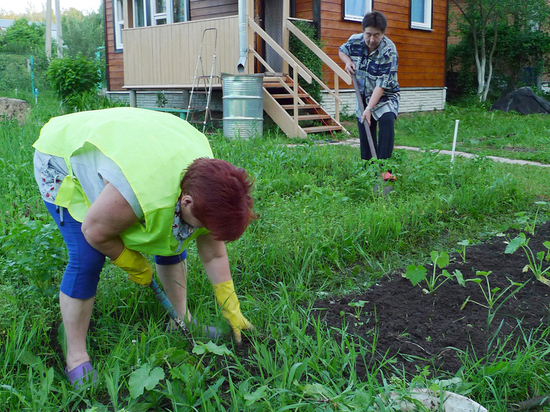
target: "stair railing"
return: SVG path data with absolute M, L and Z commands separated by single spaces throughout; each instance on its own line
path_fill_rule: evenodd
M 294 108 L 293 112 L 294 134 L 297 137 L 299 124 L 298 119 L 298 89 L 298 74 L 309 83 L 312 83 L 312 78 L 309 73 L 302 69 L 294 59 L 270 36 L 257 24 L 256 24 L 252 18 L 248 17 L 248 23 L 250 28 L 257 34 L 276 52 L 293 68 L 293 75 L 294 89 L 292 94 L 293 98 L 293 104 Z M 255 49 L 249 45 L 250 51 Z
M 286 21 L 285 27 L 288 31 L 296 36 L 302 43 L 316 54 L 321 60 L 325 64 L 334 72 L 334 92 L 320 79 L 311 72 L 303 63 L 299 62 L 301 66 L 317 83 L 335 99 L 335 118 L 338 123 L 339 121 L 339 105 L 343 103 L 339 96 L 339 77 L 349 85 L 352 85 L 352 79 L 345 71 L 297 27 L 288 19 Z M 299 61 L 288 51 L 286 52 L 297 61 Z

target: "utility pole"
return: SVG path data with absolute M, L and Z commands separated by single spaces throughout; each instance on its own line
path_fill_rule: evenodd
M 55 11 L 56 25 L 57 29 L 56 32 L 57 52 L 58 58 L 62 58 L 63 56 L 62 32 L 62 19 L 60 9 L 60 0 L 55 0 Z
M 52 8 L 51 1 L 53 0 L 46 0 L 46 39 L 45 50 L 48 61 L 51 57 L 51 34 L 52 14 Z
M 52 38 L 51 34 L 52 22 L 52 0 L 46 0 L 46 42 L 45 49 L 48 60 L 51 58 L 51 46 Z M 58 57 L 61 58 L 63 57 L 62 44 L 62 29 L 60 7 L 60 0 L 55 0 L 55 17 L 57 30 L 56 31 L 57 53 Z

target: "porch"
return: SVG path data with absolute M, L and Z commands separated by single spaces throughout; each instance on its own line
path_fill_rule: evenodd
M 339 79 L 351 85 L 351 78 L 335 62 L 296 27 L 287 13 L 283 13 L 283 40 L 280 45 L 249 16 L 254 15 L 253 1 L 244 1 L 246 8 L 240 6 L 238 15 L 147 27 L 126 28 L 122 31 L 124 48 L 124 89 L 129 91 L 131 106 L 138 106 L 137 92 L 162 93 L 182 93 L 182 106 L 176 108 L 184 111 L 194 97 L 192 90 L 199 76 L 210 77 L 213 96 L 221 96 L 221 74 L 246 75 L 264 71 L 274 73 L 275 71 L 262 55 L 260 43 L 268 45 L 282 60 L 283 73 L 277 77 L 267 77 L 263 88 L 264 110 L 288 136 L 305 138 L 310 133 L 341 131 L 347 133 L 339 121 L 340 109 L 343 102 L 339 95 Z M 333 73 L 335 87 L 331 89 L 292 54 L 287 46 L 290 33 L 294 34 L 303 44 L 314 52 Z M 329 114 L 300 87 L 300 83 L 318 81 L 323 92 L 332 102 L 333 114 Z M 288 10 L 288 0 L 283 0 L 283 9 Z M 218 103 L 213 99 L 213 105 Z

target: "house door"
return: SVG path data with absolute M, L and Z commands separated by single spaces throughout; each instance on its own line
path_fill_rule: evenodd
M 283 0 L 265 0 L 262 2 L 263 10 L 263 28 L 273 39 L 277 44 L 282 45 L 283 36 L 282 34 L 283 4 Z M 282 72 L 282 59 L 279 54 L 275 51 L 266 43 L 265 50 L 265 59 L 274 71 L 278 72 Z

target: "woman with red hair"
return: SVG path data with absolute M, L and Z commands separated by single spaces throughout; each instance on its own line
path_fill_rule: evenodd
M 127 272 L 129 279 L 145 287 L 150 285 L 153 275 L 152 266 L 143 254 L 153 254 L 157 273 L 177 314 L 187 322 L 195 322 L 187 307 L 186 278 L 186 247 L 191 240 L 196 240 L 198 254 L 214 289 L 216 299 L 232 329 L 237 343 L 242 342 L 241 331 L 254 327 L 242 314 L 231 276 L 225 242 L 238 239 L 255 216 L 252 210 L 251 182 L 245 170 L 222 160 L 214 159 L 207 138 L 188 123 L 170 114 L 135 108 L 116 108 L 83 112 L 53 118 L 42 128 L 39 139 L 35 143 L 35 177 L 47 208 L 61 231 L 68 250 L 69 259 L 60 287 L 60 305 L 67 341 L 65 373 L 71 384 L 79 387 L 88 379 L 97 380 L 97 374 L 91 364 L 86 345 L 86 338 L 100 275 L 106 256 L 113 264 Z M 218 335 L 214 327 L 205 329 L 211 335 Z

